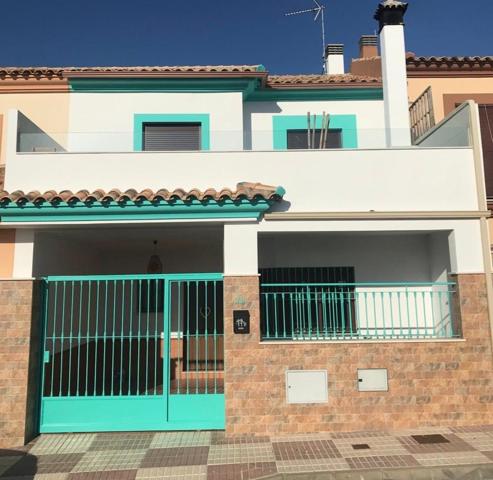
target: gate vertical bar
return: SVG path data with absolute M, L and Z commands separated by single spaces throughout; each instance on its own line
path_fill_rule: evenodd
M 162 361 L 164 362 L 163 367 L 163 397 L 166 403 L 165 406 L 165 421 L 168 421 L 170 417 L 169 407 L 170 385 L 170 334 L 171 312 L 172 312 L 171 305 L 171 286 L 172 284 L 168 278 L 164 278 L 163 310 L 163 335 L 164 339 L 163 346 L 163 357 Z
M 204 281 L 205 289 L 205 320 L 205 359 L 205 394 L 209 393 L 208 392 L 208 349 L 209 345 L 208 328 L 208 291 L 209 281 Z
M 120 339 L 120 353 L 119 376 L 119 395 L 122 395 L 123 380 L 123 376 L 124 371 L 123 366 L 123 353 L 124 337 L 125 303 L 125 280 L 121 280 L 121 316 Z
M 49 298 L 49 283 L 45 278 L 42 281 L 44 296 L 43 300 L 44 304 L 42 320 L 42 346 L 41 369 L 41 395 L 45 396 L 46 356 L 45 358 L 47 349 L 47 328 L 48 320 Z
M 100 283 L 98 279 L 96 282 L 96 313 L 95 336 L 95 351 L 94 382 L 93 391 L 96 396 L 98 392 L 97 387 L 97 382 L 98 360 L 99 336 L 99 303 L 100 287 Z
M 88 394 L 88 384 L 89 362 L 89 346 L 90 324 L 91 302 L 91 281 L 88 282 L 88 296 L 87 309 L 86 342 L 86 352 L 85 375 L 85 396 L 89 395 Z
M 130 395 L 132 391 L 131 385 L 132 383 L 132 354 L 133 332 L 133 300 L 134 295 L 133 293 L 134 281 L 130 281 L 130 302 L 129 325 L 129 345 L 128 366 L 129 370 L 128 377 L 128 383 L 127 394 Z
M 59 388 L 59 396 L 62 396 L 63 374 L 63 363 L 64 345 L 65 315 L 66 293 L 66 283 L 64 280 L 62 283 L 62 312 L 60 336 L 60 365 Z
M 157 393 L 157 376 L 158 368 L 157 370 L 158 354 L 158 350 L 160 342 L 160 337 L 158 337 L 158 312 L 159 290 L 159 280 L 155 278 L 155 303 L 154 324 L 155 328 L 154 329 L 154 368 L 153 372 L 154 382 L 154 387 L 153 394 L 156 395 Z
M 71 286 L 71 296 L 70 319 L 70 329 L 69 336 L 70 334 L 69 349 L 69 371 L 68 380 L 67 395 L 71 395 L 71 389 L 72 367 L 72 353 L 73 331 L 73 327 L 74 305 L 74 282 L 72 279 Z

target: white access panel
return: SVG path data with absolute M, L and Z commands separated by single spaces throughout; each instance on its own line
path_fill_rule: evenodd
M 286 393 L 287 403 L 328 403 L 328 376 L 326 370 L 288 370 L 286 373 Z
M 358 390 L 363 392 L 382 391 L 388 391 L 388 373 L 387 369 L 358 369 Z

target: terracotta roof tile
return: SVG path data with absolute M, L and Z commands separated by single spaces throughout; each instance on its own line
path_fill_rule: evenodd
M 255 73 L 264 72 L 265 68 L 261 65 L 198 65 L 194 66 L 104 66 L 82 67 L 0 67 L 0 78 L 11 77 L 38 77 L 55 77 L 62 78 L 74 74 L 81 73 L 88 74 L 93 73 L 98 74 L 107 73 L 123 74 L 128 73 L 132 74 L 139 73 L 201 73 Z
M 455 70 L 460 69 L 488 70 L 493 70 L 493 56 L 430 56 L 426 57 L 422 56 L 408 56 L 406 59 L 408 69 L 433 69 L 435 68 Z
M 217 190 L 210 188 L 203 191 L 195 188 L 188 191 L 179 188 L 171 191 L 160 189 L 155 192 L 150 189 L 139 191 L 132 189 L 124 191 L 113 189 L 107 192 L 100 189 L 91 192 L 84 190 L 73 192 L 69 190 L 65 190 L 58 192 L 51 190 L 44 193 L 33 191 L 26 193 L 22 191 L 15 191 L 11 193 L 0 191 L 0 205 L 5 205 L 11 203 L 42 203 L 47 202 L 51 203 L 64 202 L 68 203 L 75 202 L 89 203 L 94 202 L 123 202 L 127 200 L 134 201 L 146 200 L 151 201 L 165 200 L 163 201 L 181 200 L 186 201 L 196 199 L 201 201 L 210 199 L 217 201 L 228 199 L 232 200 L 243 199 L 252 200 L 260 198 L 266 200 L 277 201 L 281 199 L 285 193 L 283 188 L 266 185 L 259 183 L 241 182 L 236 185 L 236 190 L 226 189 Z
M 321 85 L 319 86 L 338 84 L 380 84 L 382 79 L 372 77 L 352 75 L 353 74 L 341 74 L 339 75 L 269 75 L 267 81 L 267 86 L 275 87 L 278 86 L 289 86 L 298 85 L 302 86 L 311 85 Z

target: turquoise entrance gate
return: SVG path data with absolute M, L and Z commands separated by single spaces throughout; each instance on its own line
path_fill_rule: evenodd
M 223 283 L 221 274 L 185 274 L 181 275 L 151 275 L 47 277 L 44 281 L 40 433 L 103 431 L 217 429 L 223 429 L 225 421 L 224 392 L 224 375 Z

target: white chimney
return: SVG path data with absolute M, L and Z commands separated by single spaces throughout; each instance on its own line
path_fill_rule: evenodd
M 344 59 L 344 44 L 330 44 L 326 46 L 325 55 L 325 70 L 326 74 L 330 75 L 345 74 Z
M 407 87 L 406 56 L 404 33 L 404 17 L 408 4 L 398 0 L 382 0 L 375 14 L 375 19 L 379 21 L 380 29 L 380 46 L 382 61 L 382 75 L 384 95 L 384 102 L 387 142 L 388 147 L 411 146 L 409 110 Z

